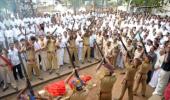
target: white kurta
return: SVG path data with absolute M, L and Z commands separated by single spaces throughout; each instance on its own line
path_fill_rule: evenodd
M 58 60 L 58 64 L 59 66 L 64 64 L 64 47 L 65 45 L 62 40 L 59 44 L 59 47 L 61 48 L 57 49 Z
M 158 82 L 159 72 L 160 74 L 160 69 L 158 69 L 156 68 L 160 68 L 162 64 L 164 59 L 164 55 L 160 56 L 159 56 L 154 67 L 156 69 L 158 70 L 155 70 L 152 77 L 152 78 L 149 84 L 151 87 L 155 88 Z

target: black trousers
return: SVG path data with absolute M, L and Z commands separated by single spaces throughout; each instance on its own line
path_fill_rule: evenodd
M 20 79 L 22 79 L 24 77 L 22 72 L 21 65 L 22 64 L 20 64 L 13 66 L 12 70 L 13 68 L 13 73 L 15 80 L 19 80 L 18 79 L 17 75 L 19 75 Z M 17 71 L 18 71 L 18 72 L 17 73 Z
M 93 58 L 94 58 L 94 47 L 90 47 L 91 49 L 90 53 L 91 51 L 90 55 L 91 53 L 90 57 Z
M 148 76 L 147 80 L 147 84 L 150 82 L 153 74 L 153 71 L 149 71 L 147 75 Z

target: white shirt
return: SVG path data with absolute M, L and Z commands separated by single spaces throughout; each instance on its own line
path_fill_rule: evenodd
M 20 62 L 18 54 L 18 51 L 15 47 L 13 50 L 10 50 L 12 49 L 8 50 L 8 57 L 11 61 L 11 62 L 14 66 L 20 64 Z

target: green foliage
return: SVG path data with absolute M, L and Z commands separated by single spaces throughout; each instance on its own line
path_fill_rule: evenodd
M 162 1 L 163 0 L 132 0 L 131 5 L 140 6 L 160 6 Z M 124 0 L 128 3 L 131 1 L 129 0 Z

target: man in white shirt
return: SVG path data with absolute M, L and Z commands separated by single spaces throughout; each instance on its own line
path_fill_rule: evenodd
M 10 60 L 13 66 L 12 69 L 15 80 L 18 80 L 17 73 L 19 75 L 20 79 L 23 79 L 24 76 L 23 75 L 21 67 L 21 63 L 19 59 L 18 52 L 18 51 L 15 47 L 14 49 L 14 44 L 12 43 L 10 43 L 10 49 L 8 51 L 8 57 Z
M 83 49 L 83 40 L 81 36 L 82 35 L 80 31 L 79 31 L 76 39 L 76 43 L 78 50 L 78 55 L 79 61 L 82 61 L 82 57 Z

